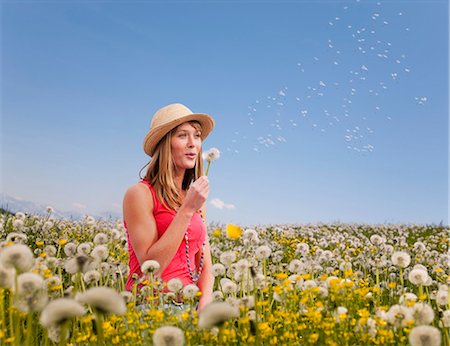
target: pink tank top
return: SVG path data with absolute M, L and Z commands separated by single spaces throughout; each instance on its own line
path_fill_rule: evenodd
M 173 259 L 162 273 L 161 277 L 164 282 L 166 282 L 173 278 L 178 278 L 183 282 L 183 286 L 193 282 L 189 274 L 186 256 L 185 239 L 183 238 Z M 187 229 L 189 244 L 189 254 L 191 266 L 191 270 L 194 269 L 195 255 L 201 248 L 206 236 L 206 227 L 199 213 L 195 213 L 191 220 L 190 224 Z M 158 238 L 162 236 L 176 215 L 175 211 L 165 208 L 163 204 L 158 200 L 154 188 L 144 179 L 139 182 L 146 184 L 149 188 L 152 194 L 153 200 L 153 214 L 156 222 Z M 133 287 L 133 283 L 132 274 L 137 273 L 141 278 L 142 274 L 140 266 L 131 243 L 128 231 L 127 229 L 128 248 L 129 256 L 129 274 L 126 285 L 126 289 L 131 291 Z M 124 219 L 124 227 L 127 228 L 126 222 Z M 198 270 L 198 266 L 195 266 L 196 270 Z

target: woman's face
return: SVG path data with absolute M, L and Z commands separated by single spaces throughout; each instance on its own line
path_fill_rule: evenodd
M 196 163 L 197 157 L 200 154 L 202 142 L 201 139 L 201 132 L 195 129 L 191 124 L 187 123 L 183 123 L 177 127 L 171 137 L 171 151 L 176 170 L 182 169 L 182 170 L 194 168 Z

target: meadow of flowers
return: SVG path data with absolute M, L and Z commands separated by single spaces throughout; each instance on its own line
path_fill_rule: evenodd
M 165 304 L 178 296 L 194 307 L 201 294 L 192 284 L 182 288 L 176 278 L 164 284 L 153 274 L 159 265 L 149 260 L 141 267 L 146 276 L 139 281 L 143 286 L 140 293 L 124 291 L 128 268 L 127 237 L 121 220 L 105 221 L 87 217 L 82 222 L 54 219 L 50 207 L 44 216 L 3 213 L 0 217 L 0 344 L 23 345 L 89 345 L 93 344 L 142 345 L 443 345 L 449 346 L 450 304 L 448 289 L 449 281 L 449 228 L 443 226 L 335 224 L 275 225 L 247 229 L 234 225 L 210 225 L 208 230 L 213 257 L 214 287 L 214 301 L 198 315 L 195 309 L 188 306 L 180 312 L 165 308 Z M 166 285 L 170 292 L 162 293 Z

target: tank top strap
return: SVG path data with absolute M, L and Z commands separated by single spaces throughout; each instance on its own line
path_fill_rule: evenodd
M 149 182 L 145 180 L 141 180 L 140 183 L 143 183 L 148 186 L 152 195 L 153 203 L 154 208 L 155 210 L 160 207 L 160 204 L 156 196 L 156 194 L 153 187 Z

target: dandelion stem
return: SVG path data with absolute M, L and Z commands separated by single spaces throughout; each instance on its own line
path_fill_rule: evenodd
M 210 166 L 211 162 L 212 161 L 208 161 L 208 163 L 205 173 L 206 176 L 208 176 Z

